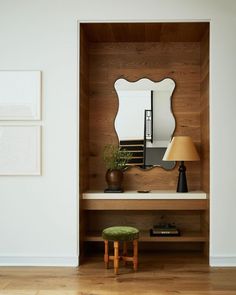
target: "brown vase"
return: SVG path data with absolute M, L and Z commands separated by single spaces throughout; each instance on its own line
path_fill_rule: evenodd
M 108 185 L 108 188 L 104 191 L 107 192 L 123 192 L 122 188 L 123 172 L 124 171 L 116 169 L 114 170 L 107 170 L 106 175 L 106 181 Z

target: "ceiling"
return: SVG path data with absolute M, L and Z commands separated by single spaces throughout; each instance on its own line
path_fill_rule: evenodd
M 203 22 L 189 22 L 187 23 L 85 23 L 81 24 L 81 29 L 83 29 L 87 37 L 88 41 L 93 42 L 200 42 L 204 34 L 209 28 L 209 23 Z

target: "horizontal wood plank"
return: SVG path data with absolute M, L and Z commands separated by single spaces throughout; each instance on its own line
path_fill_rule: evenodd
M 201 232 L 181 232 L 181 236 L 165 237 L 156 237 L 150 236 L 149 232 L 147 231 L 141 231 L 140 234 L 139 241 L 142 242 L 204 242 L 208 241 L 208 237 L 206 236 Z M 90 232 L 84 237 L 85 241 L 96 242 L 100 242 L 104 241 L 101 235 L 101 232 Z
M 161 23 L 122 23 L 89 23 L 80 25 L 84 28 L 86 33 L 87 37 L 90 42 L 161 42 L 187 42 L 200 41 L 205 31 L 209 24 L 205 22 L 201 22 L 193 23 L 195 22 Z
M 206 210 L 208 207 L 208 200 L 82 200 L 82 209 L 85 210 Z

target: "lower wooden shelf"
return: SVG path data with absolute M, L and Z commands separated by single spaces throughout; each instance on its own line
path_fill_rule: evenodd
M 201 232 L 182 232 L 180 236 L 172 237 L 154 237 L 150 236 L 149 231 L 141 231 L 139 241 L 144 242 L 206 242 L 208 241 L 208 237 Z M 93 242 L 102 242 L 103 240 L 101 236 L 101 232 L 90 232 L 84 237 L 84 241 Z

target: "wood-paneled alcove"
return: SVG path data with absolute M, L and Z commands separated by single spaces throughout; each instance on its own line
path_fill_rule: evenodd
M 191 135 L 201 155 L 201 162 L 186 163 L 187 169 L 188 185 L 190 190 L 202 190 L 209 193 L 209 23 L 193 23 L 80 23 L 80 104 L 80 193 L 90 190 L 103 190 L 106 186 L 104 177 L 106 170 L 102 158 L 102 151 L 105 144 L 110 143 L 119 143 L 114 127 L 114 121 L 118 107 L 118 102 L 113 83 L 120 77 L 133 81 L 143 77 L 156 81 L 169 77 L 175 80 L 176 86 L 172 100 L 172 107 L 176 122 L 176 127 L 174 135 Z M 161 168 L 155 168 L 149 171 L 143 171 L 138 168 L 132 168 L 125 172 L 124 186 L 126 190 L 152 189 L 176 189 L 176 184 L 178 173 L 178 167 L 168 172 Z M 199 212 L 201 223 L 201 229 L 208 237 L 208 211 Z M 83 224 L 87 221 L 86 212 L 81 212 L 81 237 L 85 236 Z

